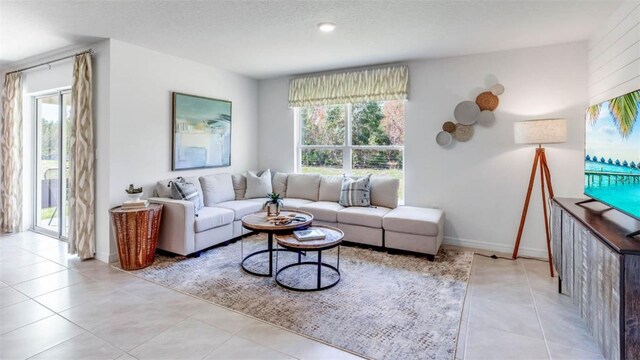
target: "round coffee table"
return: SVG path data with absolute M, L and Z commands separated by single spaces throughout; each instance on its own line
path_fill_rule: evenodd
M 268 234 L 267 249 L 256 251 L 243 258 L 241 265 L 243 270 L 248 273 L 257 276 L 269 277 L 273 275 L 273 251 L 290 251 L 285 249 L 277 250 L 273 250 L 273 233 L 290 232 L 295 229 L 307 227 L 313 222 L 313 215 L 307 212 L 301 211 L 281 211 L 279 216 L 286 216 L 304 218 L 304 220 L 295 220 L 288 224 L 275 224 L 269 221 L 266 211 L 259 211 L 245 216 L 241 219 L 243 227 L 258 232 L 264 232 Z M 269 253 L 269 264 L 267 273 L 261 273 L 250 270 L 245 267 L 246 260 L 262 253 Z
M 327 236 L 323 239 L 304 241 L 297 240 L 293 233 L 281 234 L 276 234 L 276 239 L 279 246 L 291 251 L 298 252 L 298 262 L 287 265 L 278 270 L 276 267 L 276 274 L 275 278 L 277 284 L 287 289 L 297 291 L 315 291 L 328 289 L 336 285 L 340 280 L 341 275 L 339 270 L 340 256 L 340 247 L 344 234 L 341 230 L 333 227 L 317 225 L 318 226 L 311 226 L 307 229 L 316 229 L 321 231 Z M 314 288 L 302 288 L 288 285 L 279 280 L 278 277 L 284 270 L 306 265 L 312 265 L 317 266 L 317 286 Z M 337 260 L 336 266 L 322 262 L 322 252 L 336 247 L 338 247 Z M 322 267 L 329 269 L 337 274 L 338 278 L 333 283 L 322 286 Z M 302 261 L 301 254 L 311 251 L 317 253 L 317 261 Z

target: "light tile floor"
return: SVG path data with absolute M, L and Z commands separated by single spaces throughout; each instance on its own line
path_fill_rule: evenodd
M 135 277 L 95 260 L 82 262 L 66 255 L 66 244 L 35 233 L 27 232 L 0 237 L 0 359 L 341 359 L 356 359 L 353 355 L 273 326 Z M 595 344 L 567 297 L 557 294 L 557 280 L 548 277 L 548 263 L 529 260 L 495 260 L 475 256 L 470 285 L 465 302 L 456 359 L 602 359 Z

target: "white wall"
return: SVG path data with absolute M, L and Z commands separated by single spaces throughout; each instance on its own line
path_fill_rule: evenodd
M 109 184 L 109 149 L 110 105 L 111 40 L 105 40 L 92 46 L 96 53 L 92 56 L 93 84 L 93 100 L 94 128 L 95 168 L 95 203 L 94 207 L 96 216 L 95 223 L 96 245 L 96 258 L 107 262 L 116 249 L 111 247 L 109 239 L 110 224 L 108 216 L 102 214 L 108 210 L 110 203 L 108 188 Z
M 259 81 L 259 131 L 260 135 L 259 140 L 259 164 L 261 168 L 269 167 L 284 172 L 295 172 L 295 157 L 296 141 L 293 110 L 288 107 L 289 78 L 278 78 L 276 79 Z
M 589 70 L 589 90 L 590 104 L 594 104 L 640 89 L 640 2 L 625 2 L 603 25 L 598 33 L 590 39 L 589 44 L 588 64 Z
M 587 44 L 583 42 L 448 58 L 410 62 L 410 89 L 405 121 L 405 204 L 420 206 L 438 206 L 446 212 L 446 242 L 455 244 L 506 252 L 512 252 L 534 154 L 533 147 L 516 146 L 513 141 L 513 121 L 564 116 L 568 121 L 568 143 L 549 146 L 547 150 L 556 196 L 579 196 L 582 192 L 583 121 L 587 100 Z M 294 151 L 293 134 L 293 112 L 287 108 L 288 78 L 260 81 L 260 168 L 268 167 L 292 172 Z M 472 99 L 498 80 L 507 88 L 496 112 L 497 122 L 492 128 L 475 127 L 476 133 L 471 141 L 444 150 L 435 143 L 435 136 L 440 130 L 442 123 L 453 118 L 453 109 L 460 101 Z M 539 186 L 536 182 L 521 247 L 521 254 L 546 256 L 546 249 Z
M 97 233 L 98 248 L 105 249 L 108 243 L 108 258 L 114 261 L 116 252 L 115 244 L 109 237 L 109 208 L 121 204 L 126 198 L 124 190 L 129 183 L 144 186 L 146 197 L 151 195 L 154 184 L 158 180 L 172 177 L 227 172 L 239 172 L 258 167 L 258 129 L 257 114 L 258 108 L 257 81 L 252 79 L 183 59 L 116 40 L 110 40 L 109 106 L 108 111 L 109 122 L 108 129 L 100 129 L 97 140 L 99 161 L 109 164 L 98 170 L 98 177 L 107 175 L 109 180 L 98 186 Z M 172 109 L 172 95 L 173 91 L 232 101 L 232 155 L 230 167 L 176 172 L 171 171 Z M 106 262 L 107 254 L 99 251 L 98 258 Z

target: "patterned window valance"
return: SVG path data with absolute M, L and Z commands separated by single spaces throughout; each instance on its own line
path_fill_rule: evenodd
M 319 105 L 354 103 L 369 101 L 392 100 L 403 100 L 408 98 L 408 66 L 391 66 L 389 67 L 369 69 L 339 73 L 335 73 L 294 78 L 290 82 L 289 107 L 297 107 Z

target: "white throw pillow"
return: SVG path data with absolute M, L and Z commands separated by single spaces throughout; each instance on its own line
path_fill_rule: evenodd
M 251 171 L 247 171 L 247 186 L 245 196 L 246 199 L 257 198 L 263 198 L 273 191 L 271 179 L 271 173 L 269 169 L 267 169 L 259 176 L 255 173 Z

